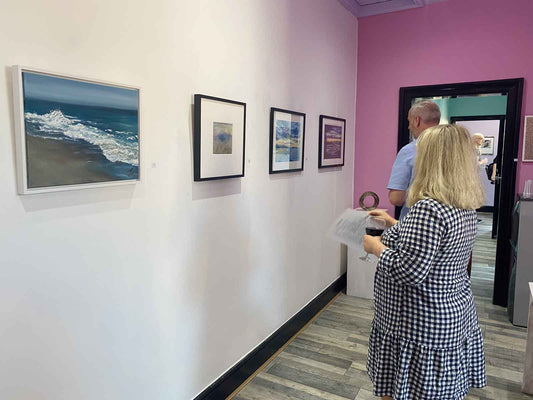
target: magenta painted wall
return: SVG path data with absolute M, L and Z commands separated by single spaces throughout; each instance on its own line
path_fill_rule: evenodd
M 418 9 L 359 19 L 354 181 L 354 197 L 356 204 L 361 193 L 368 190 L 374 191 L 380 195 L 382 207 L 391 209 L 386 188 L 391 167 L 396 154 L 397 143 L 399 87 L 410 86 L 525 77 L 522 115 L 533 114 L 533 92 L 528 90 L 528 82 L 533 79 L 533 0 L 450 0 Z M 522 132 L 521 128 L 516 192 L 521 192 L 525 179 L 533 179 L 533 163 L 521 163 Z

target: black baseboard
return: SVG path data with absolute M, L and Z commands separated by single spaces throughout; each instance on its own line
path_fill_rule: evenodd
M 477 209 L 477 211 L 482 212 L 492 212 L 494 211 L 494 207 L 492 206 L 482 206 L 481 208 Z
M 194 400 L 218 400 L 225 399 L 245 381 L 303 327 L 330 301 L 341 291 L 346 288 L 346 273 L 345 273 L 335 281 L 304 308 L 283 325 L 275 332 L 258 346 L 247 356 L 228 371 L 193 399 Z

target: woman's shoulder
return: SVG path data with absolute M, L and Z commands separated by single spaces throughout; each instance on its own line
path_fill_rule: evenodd
M 441 203 L 437 200 L 430 198 L 422 199 L 415 203 L 411 209 L 416 210 L 420 213 L 430 214 L 436 217 L 443 219 L 447 219 L 452 218 L 457 215 L 467 213 L 474 213 L 475 215 L 475 210 L 466 210 L 460 209 L 451 205 Z
M 427 199 L 421 199 L 416 202 L 411 208 L 411 209 L 416 210 L 428 210 L 443 211 L 446 207 L 450 207 L 451 206 L 446 206 L 438 201 L 434 199 L 430 198 L 425 198 Z

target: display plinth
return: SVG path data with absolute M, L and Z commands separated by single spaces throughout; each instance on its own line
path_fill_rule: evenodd
M 347 279 L 347 295 L 369 299 L 373 299 L 374 277 L 376 271 L 378 258 L 370 254 L 371 261 L 364 261 L 359 258 L 365 253 L 361 253 L 349 247 L 348 252 Z

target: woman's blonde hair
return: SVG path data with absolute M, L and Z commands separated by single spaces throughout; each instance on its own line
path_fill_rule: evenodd
M 485 196 L 481 183 L 478 171 L 476 154 L 471 142 L 471 137 L 467 129 L 459 125 L 439 125 L 425 130 L 417 140 L 417 153 L 415 159 L 415 172 L 414 179 L 410 187 L 407 200 L 407 206 L 411 208 L 418 200 L 432 198 L 443 204 L 462 209 L 477 209 L 483 205 Z

